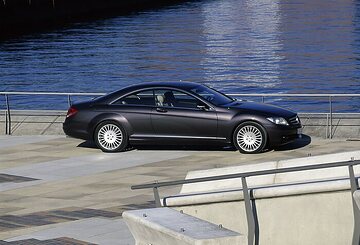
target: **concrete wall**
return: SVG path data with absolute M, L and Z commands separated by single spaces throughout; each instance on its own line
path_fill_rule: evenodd
M 353 220 L 351 196 L 350 191 L 342 191 L 340 192 L 324 193 L 283 197 L 260 199 L 255 200 L 256 211 L 259 225 L 259 244 L 274 245 L 302 245 L 306 244 L 327 245 L 338 245 L 351 244 L 353 228 Z M 222 224 L 225 228 L 246 234 L 247 229 L 245 209 L 243 201 L 238 201 L 234 202 L 227 202 L 177 207 L 174 209 L 181 210 L 185 213 L 199 218 L 215 224 Z
M 304 133 L 311 136 L 315 136 L 324 138 L 331 133 L 334 138 L 360 139 L 360 114 L 334 114 L 331 122 L 329 115 L 323 114 L 299 114 L 302 123 L 304 127 Z
M 64 135 L 62 128 L 62 123 L 64 122 L 66 115 L 66 111 L 33 111 L 30 110 L 26 111 L 11 111 L 11 129 L 12 135 Z M 0 135 L 4 135 L 6 131 L 6 122 L 5 111 L 1 111 L 0 118 Z
M 65 119 L 66 111 L 32 111 L 12 111 L 12 135 L 54 135 L 63 134 L 62 127 L 62 123 Z M 360 115 L 352 116 L 339 114 L 341 115 L 334 115 L 333 122 L 332 133 L 334 138 L 360 139 Z M 304 126 L 303 133 L 310 136 L 326 138 L 330 131 L 329 128 L 330 122 L 327 120 L 326 115 L 305 115 L 300 115 L 303 126 Z M 0 111 L 0 135 L 5 133 L 5 111 Z

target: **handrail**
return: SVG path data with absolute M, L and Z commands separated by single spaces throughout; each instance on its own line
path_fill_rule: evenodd
M 278 169 L 264 170 L 241 173 L 223 175 L 207 177 L 189 179 L 172 181 L 156 182 L 148 184 L 130 186 L 132 190 L 152 188 L 154 193 L 155 203 L 157 207 L 161 207 L 160 197 L 158 188 L 177 185 L 189 184 L 203 182 L 223 180 L 228 179 L 241 178 L 244 201 L 248 227 L 248 245 L 258 244 L 258 238 L 255 233 L 256 229 L 260 229 L 256 221 L 255 223 L 255 213 L 251 204 L 250 191 L 247 184 L 246 178 L 249 177 L 292 172 L 315 170 L 348 166 L 352 201 L 353 205 L 354 227 L 352 245 L 360 245 L 360 211 L 357 207 L 353 195 L 355 191 L 359 189 L 357 178 L 355 176 L 353 166 L 360 165 L 360 160 L 354 160 L 353 158 L 349 161 L 322 164 L 303 166 L 284 168 Z

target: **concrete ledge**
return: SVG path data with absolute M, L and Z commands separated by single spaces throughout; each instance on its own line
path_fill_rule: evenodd
M 163 245 L 178 245 L 182 244 L 207 245 L 215 244 L 218 245 L 239 244 L 237 245 L 246 244 L 247 240 L 246 237 L 238 233 L 218 226 L 203 220 L 179 212 L 168 208 L 156 208 L 152 209 L 148 209 L 123 212 L 123 217 L 136 241 L 136 245 L 146 245 L 150 244 Z
M 230 167 L 195 171 L 188 172 L 186 179 L 198 178 L 246 172 L 276 169 L 300 166 L 305 166 L 338 162 L 343 161 L 360 160 L 360 151 L 349 152 L 330 154 L 285 160 L 268 162 L 256 164 L 242 165 Z M 259 176 L 247 178 L 248 186 L 253 188 L 255 187 L 279 184 L 299 183 L 323 180 L 328 179 L 339 179 L 348 177 L 348 167 L 340 167 L 338 168 L 325 169 L 306 171 Z M 231 179 L 225 180 L 195 183 L 183 185 L 180 194 L 208 191 L 206 192 L 228 189 L 241 189 L 242 187 L 240 179 Z M 360 166 L 355 166 L 354 168 L 355 174 L 360 174 Z
M 269 175 L 247 178 L 248 185 L 252 189 L 252 197 L 256 199 L 316 193 L 340 191 L 350 189 L 350 184 L 348 180 L 348 167 L 340 167 L 336 168 L 326 169 Z M 197 183 L 183 185 L 179 195 L 166 197 L 163 200 L 163 206 L 178 206 L 211 203 L 243 200 L 242 187 L 240 178 L 225 180 Z M 274 169 L 278 169 L 299 166 L 305 166 L 317 164 L 323 164 L 342 161 L 356 160 L 360 160 L 360 151 L 349 152 L 302 158 L 257 164 L 246 165 L 189 172 L 185 179 L 189 179 L 229 174 Z M 360 166 L 354 166 L 355 175 L 360 176 Z
M 359 209 L 360 209 L 360 190 L 359 190 L 357 191 L 353 194 L 353 195 L 356 203 Z

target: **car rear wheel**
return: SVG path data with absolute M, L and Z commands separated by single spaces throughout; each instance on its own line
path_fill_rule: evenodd
M 238 126 L 234 132 L 233 139 L 233 141 L 237 149 L 242 153 L 256 153 L 261 152 L 264 148 L 266 144 L 267 140 L 267 135 L 265 130 L 263 126 L 257 123 L 253 122 L 244 122 Z
M 101 122 L 97 127 L 95 133 L 95 141 L 97 145 L 102 151 L 107 152 L 116 152 L 123 151 L 126 147 L 128 143 L 126 131 L 118 124 L 114 122 Z

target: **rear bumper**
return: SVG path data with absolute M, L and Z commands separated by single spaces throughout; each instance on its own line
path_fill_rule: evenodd
M 78 127 L 81 125 L 76 125 L 76 123 L 70 123 L 66 121 L 63 124 L 63 130 L 65 134 L 71 137 L 86 140 L 91 140 L 91 138 L 87 132 L 88 131 L 83 130 L 82 127 Z

